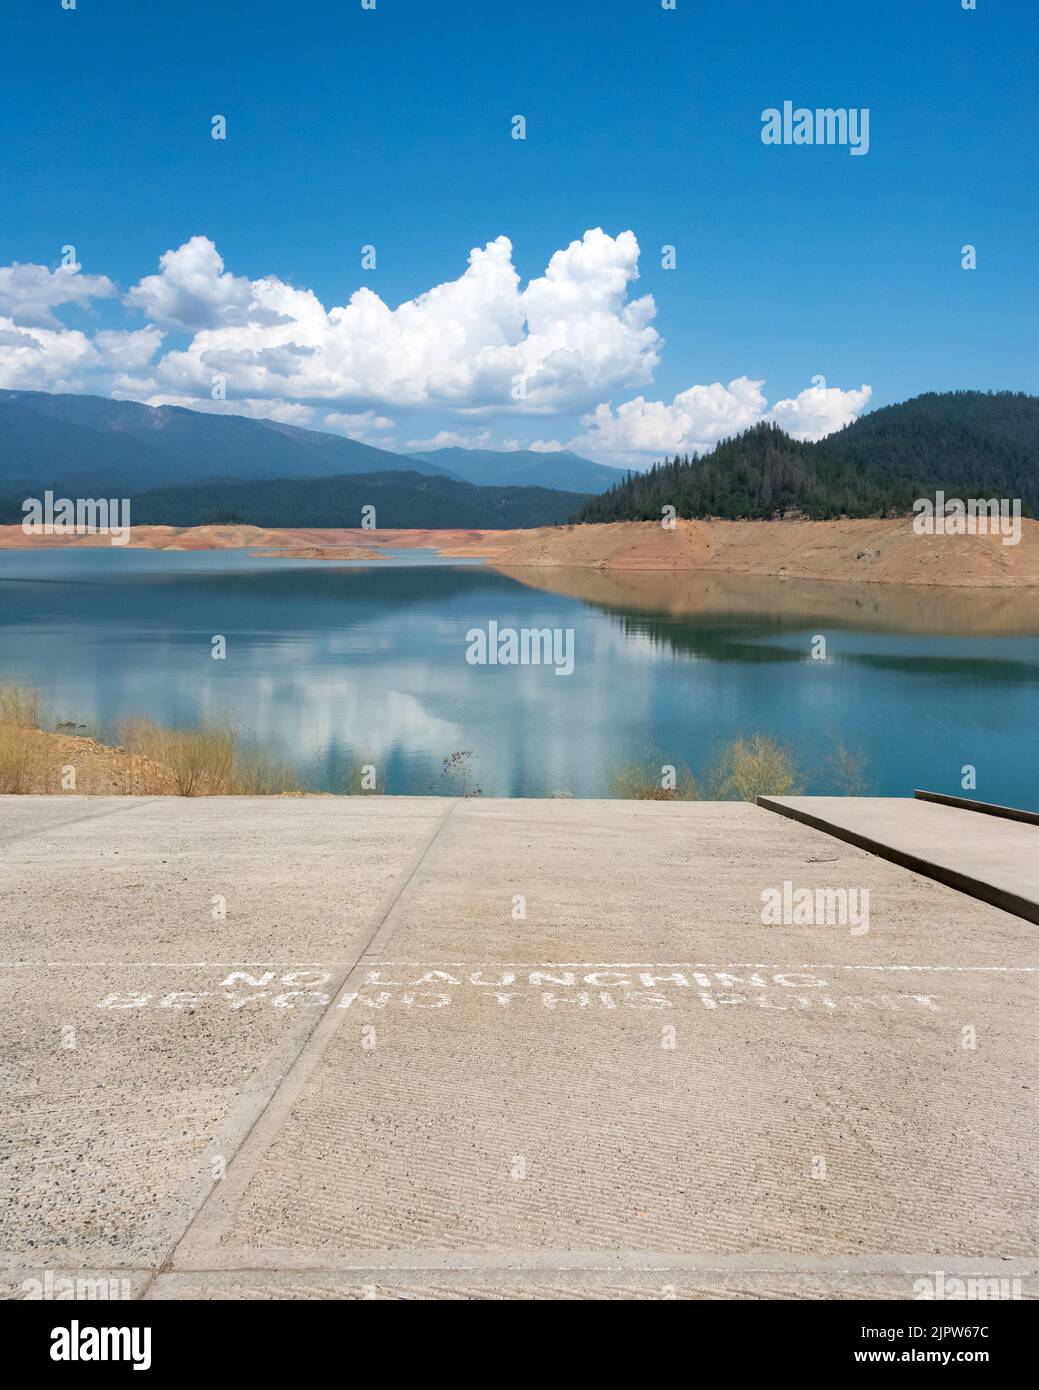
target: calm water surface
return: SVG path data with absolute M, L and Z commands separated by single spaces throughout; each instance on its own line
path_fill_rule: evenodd
M 173 553 L 110 549 L 0 552 L 0 676 L 41 688 L 55 720 L 71 720 L 102 732 L 128 714 L 184 727 L 227 717 L 298 768 L 314 788 L 344 791 L 359 762 L 375 762 L 387 790 L 404 793 L 455 792 L 441 762 L 459 750 L 472 750 L 473 776 L 486 795 L 601 795 L 613 769 L 629 758 L 683 763 L 700 773 L 722 743 L 742 732 L 762 730 L 792 742 L 804 765 L 808 793 L 842 792 L 829 760 L 838 742 L 865 755 L 868 792 L 907 796 L 916 786 L 957 793 L 963 764 L 977 765 L 977 797 L 1039 809 L 1036 702 L 1039 679 L 1039 618 L 1033 597 L 1009 594 L 840 588 L 723 576 L 612 576 L 577 570 L 518 578 L 416 552 L 374 565 L 265 560 L 243 552 Z M 500 626 L 574 629 L 575 670 L 562 678 L 549 667 L 473 667 L 465 662 L 466 631 L 496 621 Z M 227 660 L 211 659 L 212 635 L 227 637 Z M 826 637 L 827 661 L 811 659 L 812 640 Z

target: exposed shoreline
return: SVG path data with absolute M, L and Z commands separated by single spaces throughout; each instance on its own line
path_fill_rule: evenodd
M 916 535 L 908 518 L 820 521 L 680 521 L 669 531 L 654 522 L 626 522 L 499 531 L 459 529 L 363 530 L 359 528 L 263 528 L 241 525 L 191 527 L 141 526 L 132 529 L 128 548 L 194 551 L 251 547 L 264 557 L 373 561 L 394 549 L 433 548 L 446 558 L 479 559 L 499 570 L 589 569 L 617 573 L 722 573 L 851 584 L 884 584 L 974 588 L 1039 588 L 1039 522 L 1023 519 L 1020 544 L 1006 544 L 1001 536 Z M 19 525 L 0 527 L 0 550 L 108 545 L 107 536 L 26 536 Z

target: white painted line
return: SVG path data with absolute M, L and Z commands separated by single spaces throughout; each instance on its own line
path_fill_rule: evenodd
M 661 970 L 666 969 L 840 970 L 970 972 L 1013 972 L 1036 973 L 1039 966 L 1017 965 L 865 964 L 794 962 L 753 963 L 747 962 L 548 962 L 407 960 L 403 961 L 371 961 L 373 966 L 479 969 L 580 969 L 584 970 L 625 969 Z M 64 961 L 22 961 L 0 962 L 0 968 L 61 968 L 78 967 L 104 969 L 123 968 L 278 968 L 282 967 L 332 969 L 344 962 L 334 961 L 303 961 L 288 959 L 281 961 L 208 961 L 176 962 L 146 961 L 112 962 L 88 960 Z
M 373 961 L 373 965 L 383 966 L 478 969 L 564 969 L 701 969 L 718 970 L 741 969 L 770 970 L 857 970 L 1005 972 L 1012 971 L 1039 972 L 1039 966 L 1015 965 L 988 965 L 968 966 L 940 965 L 816 963 L 791 961 L 770 963 L 756 962 L 603 962 L 587 961 L 553 962 L 401 960 L 397 961 Z
M 0 967 L 21 968 L 25 967 L 44 968 L 66 968 L 72 966 L 96 968 L 233 968 L 257 967 L 278 968 L 289 965 L 295 968 L 313 967 L 327 969 L 341 962 L 328 962 L 291 960 L 281 961 L 184 961 L 176 962 L 149 961 L 113 962 L 86 960 L 70 961 L 22 961 L 0 962 Z

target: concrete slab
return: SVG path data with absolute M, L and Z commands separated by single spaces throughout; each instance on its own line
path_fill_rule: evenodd
M 728 803 L 164 798 L 86 820 L 24 816 L 0 859 L 0 925 L 13 950 L 6 970 L 2 1241 L 12 1287 L 48 1268 L 144 1273 L 133 1294 L 164 1297 L 913 1297 L 913 1280 L 959 1269 L 971 1277 L 1002 1271 L 1034 1293 L 1039 1234 L 1034 1111 L 1036 952 L 1032 925 L 760 807 Z M 761 918 L 786 883 L 827 908 L 859 905 L 833 922 Z M 0 838 L 23 812 L 2 798 Z M 226 917 L 208 918 L 211 896 L 225 897 Z
M 59 798 L 0 798 L 0 913 L 4 1120 L 0 1149 L 0 1259 L 19 1263 L 33 1249 L 50 1265 L 154 1265 L 179 1233 L 296 1056 L 324 1003 L 341 982 L 449 808 L 442 800 L 420 799 L 396 808 L 383 800 L 174 799 L 77 798 L 78 808 Z M 218 995 L 222 1009 L 202 1009 L 209 990 Z
M 1001 908 L 1039 923 L 1039 825 L 932 801 L 901 798 L 765 797 L 758 804 L 837 836 Z

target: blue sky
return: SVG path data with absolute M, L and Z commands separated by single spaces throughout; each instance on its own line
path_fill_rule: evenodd
M 978 0 L 975 12 L 955 0 L 678 1 L 670 12 L 656 0 L 582 0 L 516 4 L 452 0 L 303 0 L 298 4 L 140 0 L 41 0 L 4 17 L 9 63 L 0 95 L 0 266 L 44 266 L 45 272 L 0 273 L 0 386 L 82 390 L 260 413 L 403 448 L 435 439 L 571 446 L 607 462 L 639 464 L 672 445 L 697 448 L 789 401 L 777 415 L 806 435 L 855 415 L 871 388 L 867 409 L 934 388 L 1036 389 L 1036 96 L 1039 8 L 1028 0 Z M 803 107 L 870 108 L 870 149 L 860 158 L 843 146 L 764 146 L 760 112 L 788 99 Z M 400 304 L 464 276 L 470 251 L 505 237 L 486 272 L 424 309 L 393 316 Z M 521 298 L 554 256 L 599 227 L 606 236 L 562 261 L 552 285 Z M 362 288 L 369 297 L 341 320 L 332 311 Z M 212 115 L 227 116 L 227 140 L 211 139 Z M 977 246 L 977 270 L 961 269 L 963 244 Z M 81 269 L 54 274 L 69 244 Z M 190 246 L 158 281 L 159 257 Z M 527 140 L 511 139 L 513 115 L 527 117 Z M 361 269 L 362 245 L 376 246 L 376 269 Z M 663 245 L 676 246 L 676 269 L 661 268 Z M 531 384 L 525 400 L 506 389 L 519 376 Z M 802 397 L 823 376 L 827 393 Z M 211 397 L 217 375 L 228 399 Z

